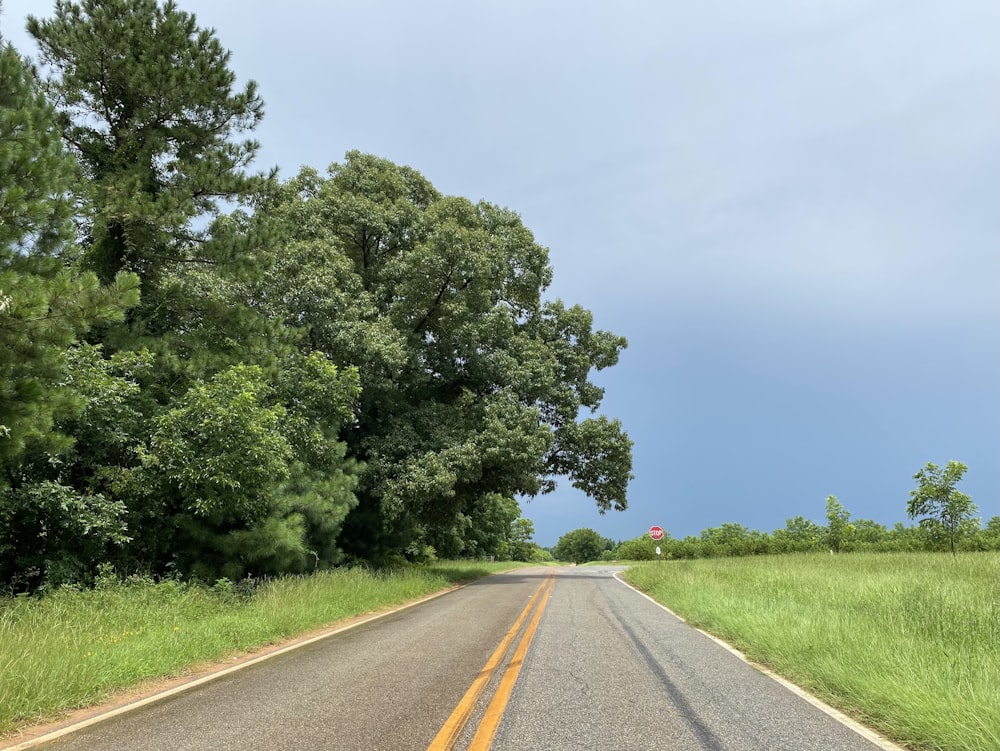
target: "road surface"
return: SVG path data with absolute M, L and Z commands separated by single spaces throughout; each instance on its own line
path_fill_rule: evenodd
M 618 567 L 529 568 L 490 577 L 443 596 L 226 675 L 204 685 L 33 747 L 66 751 L 320 751 L 390 751 L 467 749 L 505 751 L 533 749 L 717 751 L 875 751 L 879 746 L 756 669 L 615 578 Z

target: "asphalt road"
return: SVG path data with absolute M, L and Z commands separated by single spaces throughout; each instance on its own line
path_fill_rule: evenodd
M 646 598 L 611 577 L 616 569 L 572 568 L 560 576 L 493 745 L 495 751 L 534 749 L 633 751 L 640 749 L 669 749 L 673 751 L 871 751 L 880 748 Z
M 614 578 L 612 566 L 522 570 L 485 579 L 451 593 L 233 673 L 193 689 L 36 747 L 69 751 L 268 751 L 473 749 L 503 751 L 534 749 L 717 751 L 875 751 L 875 745 Z

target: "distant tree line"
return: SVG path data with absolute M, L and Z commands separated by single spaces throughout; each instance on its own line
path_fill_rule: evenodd
M 23 591 L 91 580 L 98 567 L 207 578 L 304 572 L 351 562 L 379 565 L 457 556 L 544 557 L 515 499 L 550 492 L 560 476 L 592 497 L 601 510 L 626 508 L 632 444 L 619 422 L 596 414 L 604 397 L 590 373 L 615 365 L 626 340 L 595 328 L 588 310 L 542 297 L 553 277 L 547 254 L 513 211 L 442 194 L 416 170 L 354 151 L 322 173 L 308 167 L 291 179 L 248 171 L 259 145 L 249 137 L 265 109 L 254 82 L 237 87 L 228 52 L 193 16 L 158 0 L 58 0 L 51 18 L 28 17 L 27 28 L 41 50 L 33 65 L 0 39 L 0 590 Z
M 704 530 L 699 535 L 675 539 L 668 534 L 658 543 L 646 535 L 615 543 L 590 529 L 578 529 L 564 535 L 552 551 L 556 559 L 578 563 L 599 560 L 656 560 L 656 547 L 660 547 L 661 558 L 682 559 L 806 552 L 864 552 L 977 551 L 1000 550 L 1000 516 L 992 516 L 984 526 L 976 515 L 978 509 L 970 497 L 954 488 L 968 468 L 962 463 L 951 460 L 944 468 L 929 462 L 913 476 L 919 485 L 910 494 L 906 512 L 917 524 L 908 526 L 898 522 L 890 528 L 869 519 L 853 519 L 835 496 L 828 496 L 825 505 L 826 524 L 819 524 L 801 516 L 788 519 L 784 527 L 769 533 L 749 529 L 738 523 L 727 523 Z

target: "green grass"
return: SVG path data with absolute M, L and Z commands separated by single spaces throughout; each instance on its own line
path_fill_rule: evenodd
M 520 565 L 458 562 L 402 569 L 388 573 L 346 568 L 309 576 L 278 579 L 261 586 L 250 598 L 240 597 L 238 591 L 191 586 L 176 582 L 121 584 L 91 591 L 60 590 L 41 598 L 0 599 L 0 737 L 36 721 L 53 718 L 64 710 L 88 706 L 106 699 L 116 691 L 153 679 L 181 675 L 193 666 L 275 643 L 345 619 L 411 601 L 456 584 Z
M 814 554 L 663 562 L 636 565 L 626 573 L 627 580 L 695 625 L 729 642 L 747 655 L 906 746 L 937 751 L 998 751 L 1000 745 L 1000 557 L 997 553 L 935 554 L 883 554 Z

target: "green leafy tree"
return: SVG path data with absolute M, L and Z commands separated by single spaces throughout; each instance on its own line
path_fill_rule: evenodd
M 604 552 L 614 547 L 613 542 L 603 537 L 593 530 L 588 528 L 581 528 L 565 534 L 560 538 L 552 553 L 557 560 L 581 563 L 599 560 Z
M 85 411 L 88 401 L 72 384 L 74 342 L 95 326 L 122 319 L 127 308 L 137 303 L 139 280 L 132 274 L 116 274 L 103 286 L 95 274 L 78 270 L 70 220 L 77 176 L 74 161 L 63 149 L 54 110 L 43 96 L 31 71 L 12 48 L 0 39 L 0 579 L 24 591 L 86 578 L 94 560 L 127 540 L 123 506 L 117 501 L 74 481 L 65 471 L 67 455 L 77 444 L 64 423 Z
M 110 550 L 128 542 L 125 507 L 120 501 L 109 500 L 100 494 L 82 493 L 71 487 L 49 480 L 26 482 L 18 487 L 0 488 L 0 581 L 15 591 L 28 591 L 89 580 L 93 572 L 94 562 L 104 559 Z
M 280 571 L 300 571 L 310 568 L 323 568 L 339 563 L 343 556 L 336 542 L 347 515 L 357 504 L 355 491 L 362 466 L 348 454 L 348 445 L 340 439 L 344 427 L 354 421 L 353 408 L 360 394 L 359 375 L 355 368 L 339 368 L 318 352 L 291 354 L 282 359 L 277 374 L 272 377 L 275 400 L 285 411 L 280 430 L 287 437 L 293 452 L 288 478 L 275 492 L 282 515 L 299 515 L 303 525 L 302 548 L 306 554 L 296 558 L 294 564 L 273 567 Z
M 778 549 L 784 552 L 803 552 L 819 549 L 824 537 L 823 530 L 820 526 L 802 516 L 786 519 L 786 525 L 784 529 L 777 530 L 773 533 L 773 538 Z
M 68 350 L 66 385 L 81 400 L 82 408 L 59 418 L 57 428 L 74 438 L 73 448 L 59 458 L 63 476 L 78 486 L 86 486 L 116 496 L 115 487 L 123 472 L 138 462 L 138 447 L 146 440 L 148 426 L 144 418 L 140 382 L 154 366 L 154 360 L 150 352 L 119 352 L 106 358 L 102 346 L 81 343 Z
M 922 517 L 919 522 L 922 527 L 932 527 L 939 526 L 948 542 L 951 552 L 955 554 L 955 544 L 970 521 L 974 519 L 977 508 L 968 495 L 959 491 L 955 487 L 967 470 L 967 466 L 957 461 L 951 461 L 942 469 L 930 461 L 912 477 L 918 482 L 918 487 L 910 492 L 910 499 L 907 505 L 907 512 L 911 519 Z
M 692 536 L 687 536 L 684 538 L 667 540 L 666 545 L 662 547 L 662 553 L 665 558 L 684 559 L 688 559 L 698 557 L 701 553 L 701 542 L 699 538 Z
M 931 531 L 927 525 L 907 526 L 900 522 L 896 522 L 888 532 L 887 543 L 887 548 L 893 551 L 904 552 L 934 549 L 935 543 L 931 535 Z
M 535 531 L 533 523 L 530 519 L 520 517 L 513 520 L 511 524 L 509 547 L 509 556 L 511 560 L 529 562 L 539 560 L 540 547 L 532 541 Z
M 855 548 L 861 547 L 868 550 L 879 550 L 888 544 L 889 531 L 884 525 L 868 519 L 857 519 L 852 524 L 851 538 Z
M 258 519 L 264 515 L 269 490 L 287 478 L 292 450 L 287 438 L 277 430 L 285 414 L 281 408 L 267 403 L 272 392 L 258 367 L 237 366 L 202 384 L 197 384 L 154 422 L 155 428 L 142 459 L 150 477 L 162 485 L 164 497 L 180 499 L 183 511 L 219 526 Z
M 491 556 L 507 559 L 511 557 L 510 548 L 513 525 L 521 516 L 520 506 L 515 499 L 492 493 L 490 496 L 473 505 L 473 513 L 470 517 L 471 527 L 463 540 L 463 549 L 472 555 Z
M 758 531 L 748 529 L 737 523 L 725 523 L 717 528 L 708 528 L 701 533 L 702 551 L 709 556 L 717 555 L 732 556 L 759 554 L 767 551 L 768 543 Z
M 533 522 L 521 516 L 520 506 L 515 499 L 495 494 L 490 494 L 474 505 L 470 515 L 461 514 L 457 517 L 454 526 L 445 529 L 434 527 L 427 529 L 423 538 L 434 550 L 436 555 L 446 558 L 465 556 L 483 557 L 489 556 L 504 560 L 530 561 L 536 554 L 538 546 L 530 541 L 534 533 Z
M 840 504 L 836 496 L 831 495 L 826 498 L 826 517 L 827 521 L 826 536 L 826 541 L 832 551 L 836 553 L 840 552 L 846 538 L 849 534 L 850 513 Z
M 128 526 L 124 478 L 137 460 L 137 451 L 145 437 L 143 420 L 135 405 L 140 392 L 134 376 L 150 366 L 150 357 L 141 353 L 120 353 L 104 359 L 100 347 L 79 343 L 67 349 L 59 388 L 64 396 L 53 413 L 52 431 L 62 440 L 33 440 L 21 460 L 9 468 L 10 488 L 0 506 L 0 547 L 7 553 L 0 557 L 0 580 L 17 581 L 26 590 L 66 583 L 90 581 L 99 563 L 121 559 L 133 538 Z
M 368 466 L 359 486 L 359 506 L 349 517 L 342 540 L 355 556 L 365 559 L 425 548 L 464 554 L 482 548 L 470 520 L 490 518 L 495 497 L 533 496 L 554 489 L 556 476 L 564 476 L 593 497 L 601 510 L 626 508 L 626 486 L 631 475 L 631 442 L 617 421 L 580 414 L 598 409 L 604 392 L 588 380 L 591 370 L 613 366 L 626 342 L 620 336 L 593 330 L 590 312 L 540 298 L 552 279 L 547 254 L 513 212 L 485 203 L 442 195 L 415 170 L 352 151 L 345 163 L 332 165 L 325 179 L 310 169 L 270 193 L 257 211 L 279 223 L 282 243 L 268 253 L 264 272 L 247 289 L 248 305 L 272 315 L 300 333 L 299 346 L 322 351 L 338 364 L 358 366 L 363 381 L 357 421 L 345 435 L 353 454 Z
M 656 560 L 656 546 L 661 545 L 661 555 L 663 548 L 667 548 L 671 542 L 669 535 L 665 535 L 664 539 L 659 543 L 653 540 L 647 534 L 639 537 L 621 542 L 616 550 L 616 557 L 621 560 L 637 561 Z
M 351 417 L 350 406 L 358 393 L 356 372 L 342 372 L 318 354 L 289 358 L 276 382 L 268 380 L 260 366 L 235 366 L 202 383 L 198 383 L 154 420 L 154 429 L 142 454 L 142 465 L 134 474 L 133 494 L 139 498 L 134 517 L 147 530 L 145 559 L 174 563 L 182 570 L 208 579 L 220 576 L 239 578 L 247 573 L 268 574 L 301 571 L 334 564 L 340 559 L 335 541 L 348 511 L 355 504 L 356 466 L 337 436 L 344 422 Z
M 323 357 L 310 361 L 308 349 L 296 360 L 283 327 L 247 304 L 242 282 L 259 274 L 253 253 L 268 225 L 223 213 L 234 205 L 248 204 L 267 180 L 246 171 L 258 145 L 245 137 L 262 117 L 263 105 L 252 82 L 237 88 L 228 55 L 211 30 L 199 28 L 194 16 L 155 0 L 59 0 L 50 19 L 28 18 L 28 29 L 39 45 L 44 89 L 58 105 L 58 127 L 49 127 L 77 159 L 66 162 L 81 188 L 74 201 L 65 201 L 58 219 L 64 221 L 73 209 L 81 248 L 78 277 L 107 296 L 128 281 L 135 303 L 141 276 L 142 300 L 116 321 L 109 315 L 90 327 L 89 339 L 104 346 L 75 361 L 63 381 L 82 412 L 75 417 L 62 408 L 60 422 L 70 434 L 63 446 L 35 454 L 59 457 L 59 481 L 126 505 L 130 544 L 121 554 L 126 565 L 159 568 L 176 561 L 193 572 L 205 550 L 204 571 L 248 569 L 271 572 L 330 564 L 340 556 L 335 540 L 354 498 L 357 466 L 338 437 L 341 427 L 352 418 L 357 382 Z M 241 474 L 237 431 L 243 427 L 251 441 L 280 443 L 276 457 L 257 466 L 274 470 L 267 484 L 252 489 Z M 244 380 L 257 401 L 251 406 L 225 390 L 226 379 Z M 123 358 L 132 352 L 147 365 L 122 375 Z M 251 431 L 258 421 L 277 420 L 274 432 L 262 436 Z M 207 423 L 194 421 L 199 406 L 208 407 Z M 202 428 L 201 434 L 180 424 L 189 419 Z
M 978 535 L 979 548 L 983 550 L 1000 550 L 1000 516 L 993 516 L 987 522 L 984 528 L 981 529 Z

